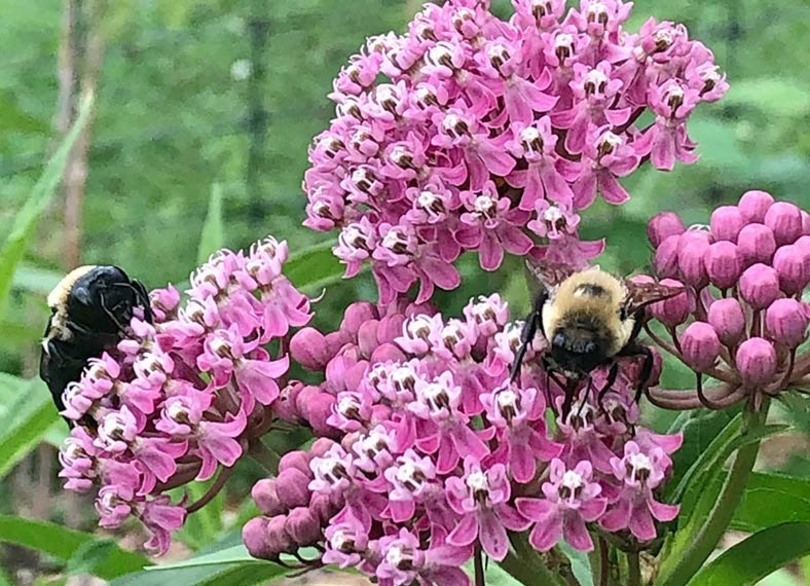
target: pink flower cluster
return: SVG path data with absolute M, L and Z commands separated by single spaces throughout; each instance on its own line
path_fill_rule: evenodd
M 656 495 L 672 466 L 670 455 L 680 446 L 681 436 L 660 436 L 640 426 L 633 393 L 640 366 L 631 360 L 623 364 L 616 382 L 599 403 L 587 382 L 580 387 L 568 413 L 561 413 L 565 392 L 542 368 L 532 350 L 517 381 L 510 383 L 509 370 L 520 342 L 522 322 L 510 323 L 506 305 L 497 294 L 472 300 L 464 309 L 464 317 L 447 319 L 425 307 L 398 303 L 383 310 L 364 302 L 349 306 L 339 331 L 324 335 L 309 326 L 297 332 L 290 343 L 293 359 L 324 376 L 318 386 L 292 382 L 282 393 L 286 400 L 277 403 L 276 416 L 291 421 L 309 421 L 320 437 L 309 451 L 288 454 L 278 478 L 257 483 L 253 495 L 263 515 L 245 526 L 242 537 L 253 556 L 276 560 L 308 544 L 323 548 L 322 563 L 356 567 L 384 585 L 423 583 L 454 585 L 469 583 L 459 566 L 472 557 L 476 543 L 494 560 L 503 560 L 509 548 L 508 532 L 530 531 L 529 541 L 536 550 L 547 551 L 563 540 L 582 552 L 594 548 L 589 528 L 597 527 L 643 543 L 657 537 L 656 522 L 672 521 L 679 507 L 659 502 Z M 592 386 L 605 385 L 607 371 L 595 372 Z M 546 425 L 549 407 L 557 418 L 552 429 Z M 543 342 L 538 338 L 533 346 L 540 351 Z
M 677 214 L 667 212 L 654 217 L 649 223 L 648 234 L 655 249 L 655 269 L 663 284 L 683 283 L 688 288 L 683 294 L 650 307 L 653 315 L 668 327 L 671 342 L 658 339 L 659 343 L 697 372 L 708 374 L 723 384 L 710 395 L 704 394 L 699 380 L 697 389 L 704 406 L 722 408 L 757 393 L 774 394 L 788 387 L 807 387 L 810 370 L 810 352 L 798 353 L 800 345 L 806 342 L 810 308 L 802 296 L 810 280 L 810 214 L 791 203 L 775 201 L 771 195 L 762 191 L 747 191 L 736 205 L 719 207 L 712 213 L 709 225 L 686 229 Z M 677 396 L 659 396 L 666 405 Z
M 689 37 L 684 26 L 649 19 L 635 35 L 622 30 L 633 4 L 614 0 L 581 0 L 580 7 L 565 12 L 565 0 L 513 0 L 515 14 L 506 22 L 492 15 L 486 0 L 451 0 L 441 5 L 428 4 L 412 21 L 405 35 L 388 34 L 370 38 L 360 53 L 352 56 L 335 80 L 331 97 L 337 104 L 337 115 L 328 129 L 314 139 L 304 184 L 308 197 L 306 226 L 319 231 L 341 230 L 334 252 L 346 265 L 346 276 L 356 275 L 364 261 L 370 262 L 384 305 L 419 283 L 418 302 L 428 301 L 435 286 L 453 290 L 461 280 L 453 263 L 464 251 L 475 250 L 485 271 L 499 268 L 505 253 L 541 257 L 579 267 L 600 253 L 604 243 L 578 241 L 579 212 L 590 206 L 598 193 L 612 204 L 622 204 L 630 197 L 618 181 L 648 160 L 658 169 L 671 170 L 676 160 L 692 164 L 697 158 L 685 124 L 698 103 L 720 99 L 728 88 L 708 48 Z M 638 124 L 643 113 L 650 112 L 654 121 L 645 127 Z
M 286 243 L 269 238 L 256 243 L 247 254 L 221 250 L 192 275 L 187 302 L 181 307 L 179 292 L 172 287 L 152 292 L 153 325 L 133 318 L 131 336 L 121 341 L 115 350 L 91 361 L 79 381 L 68 386 L 64 393 L 64 416 L 77 422 L 59 454 L 67 489 L 83 492 L 100 485 L 96 502 L 102 528 L 118 527 L 129 515 L 140 518 L 153 535 L 146 547 L 163 553 L 168 547 L 171 533 L 183 524 L 186 510 L 183 502 L 173 504 L 165 491 L 191 481 L 210 479 L 218 470 L 231 468 L 251 442 L 269 429 L 271 412 L 290 362 L 283 344 L 277 356 L 271 356 L 263 346 L 286 337 L 291 327 L 309 322 L 309 301 L 280 273 L 289 253 Z

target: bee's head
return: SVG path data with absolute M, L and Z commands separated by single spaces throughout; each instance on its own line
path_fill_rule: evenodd
M 138 292 L 124 271 L 116 266 L 97 266 L 80 276 L 74 283 L 67 297 L 68 315 L 69 320 L 78 326 L 97 333 L 116 333 L 124 326 L 128 325 L 133 315 L 133 308 L 140 303 Z
M 558 328 L 551 337 L 550 351 L 553 361 L 563 369 L 570 372 L 589 372 L 605 361 L 608 343 L 594 329 L 586 328 Z

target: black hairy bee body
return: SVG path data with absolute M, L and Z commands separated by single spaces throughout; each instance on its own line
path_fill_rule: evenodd
M 131 279 L 121 268 L 114 266 L 82 266 L 72 271 L 59 282 L 49 295 L 47 301 L 52 313 L 45 331 L 40 362 L 40 378 L 46 382 L 56 406 L 61 412 L 64 408 L 62 396 L 66 387 L 72 382 L 77 381 L 90 358 L 101 356 L 104 350 L 113 347 L 121 338 L 133 317 L 136 306 L 142 308 L 144 319 L 151 323 L 152 318 L 147 291 L 141 283 Z
M 539 330 L 549 343 L 542 356 L 542 362 L 549 371 L 558 372 L 575 382 L 588 377 L 592 371 L 601 366 L 612 365 L 604 392 L 614 383 L 617 375 L 617 357 L 643 356 L 644 362 L 641 369 L 639 386 L 643 388 L 652 373 L 653 359 L 650 349 L 636 341 L 645 320 L 645 307 L 650 304 L 677 295 L 683 289 L 663 286 L 654 283 L 636 284 L 617 277 L 596 267 L 563 275 L 555 275 L 556 283 L 538 264 L 526 263 L 540 288 L 535 300 L 532 312 L 527 318 L 521 338 L 521 345 L 512 368 L 512 379 L 517 379 L 527 349 Z

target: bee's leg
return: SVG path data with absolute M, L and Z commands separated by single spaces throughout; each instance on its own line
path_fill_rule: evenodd
M 145 286 L 139 281 L 133 279 L 131 285 L 137 296 L 143 308 L 145 321 L 151 324 L 153 321 L 153 313 L 152 315 L 150 300 Z
M 582 409 L 586 403 L 591 397 L 593 390 L 593 382 L 592 377 L 588 373 L 587 378 L 588 383 L 584 398 L 580 402 L 577 413 L 577 417 L 581 416 Z
M 570 412 L 575 395 L 580 382 L 580 380 L 578 379 L 573 378 L 568 380 L 568 383 L 565 387 L 565 397 L 562 408 L 562 412 L 561 414 L 564 421 L 570 413 Z
M 521 333 L 521 344 L 511 369 L 510 380 L 514 382 L 518 378 L 524 357 L 534 338 L 538 330 L 545 335 L 542 324 L 542 309 L 548 297 L 547 293 L 544 292 L 535 299 L 533 310 L 527 318 Z
M 618 374 L 619 366 L 618 362 L 614 361 L 608 373 L 608 376 L 605 384 L 599 392 L 597 400 L 598 408 L 603 411 L 603 401 L 604 397 L 608 391 L 610 391 L 616 380 Z
M 104 293 L 100 291 L 99 296 L 101 302 L 101 306 L 105 313 L 122 333 L 126 331 L 126 326 L 122 324 L 115 314 L 111 311 L 107 305 Z
M 654 364 L 654 358 L 652 352 L 646 345 L 635 343 L 629 344 L 616 355 L 622 357 L 637 357 L 641 356 L 643 360 L 637 383 L 635 397 L 635 402 L 638 403 L 649 382 L 652 372 Z

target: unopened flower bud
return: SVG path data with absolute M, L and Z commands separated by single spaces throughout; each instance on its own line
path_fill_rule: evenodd
M 269 519 L 266 525 L 267 537 L 266 536 L 267 543 L 272 551 L 279 553 L 291 553 L 297 550 L 297 546 L 293 541 L 291 537 L 286 531 L 285 525 L 286 521 L 286 515 L 277 515 Z
M 311 545 L 319 541 L 322 536 L 322 529 L 320 520 L 316 513 L 312 511 L 307 507 L 299 507 L 290 511 L 286 518 L 285 527 L 286 532 L 298 546 L 306 546 Z
M 688 317 L 695 309 L 696 305 L 694 295 L 688 288 L 684 288 L 684 291 L 675 296 L 653 304 L 650 307 L 650 312 L 657 320 L 670 327 L 674 327 L 686 321 Z M 661 279 L 660 285 L 671 287 L 683 287 L 682 283 L 673 279 Z
M 364 356 L 370 356 L 373 351 L 378 345 L 377 329 L 379 324 L 378 320 L 374 319 L 373 320 L 369 320 L 362 324 L 357 332 L 357 343 L 361 353 Z
M 279 473 L 276 479 L 276 490 L 280 503 L 288 510 L 297 507 L 307 505 L 310 499 L 310 493 L 308 487 L 310 480 L 310 476 L 295 468 L 289 468 Z
M 313 492 L 311 498 L 309 505 L 309 510 L 319 519 L 320 523 L 326 524 L 337 512 L 340 508 L 334 499 L 339 497 L 337 492 L 332 495 L 322 492 Z
M 712 284 L 721 289 L 728 289 L 732 287 L 736 284 L 740 277 L 742 266 L 737 246 L 732 242 L 723 240 L 710 245 L 705 254 L 704 259 L 705 266 L 708 277 Z
M 774 199 L 769 193 L 758 190 L 752 190 L 743 194 L 737 206 L 747 221 L 750 222 L 763 223 L 766 213 L 770 206 L 774 203 Z
M 736 242 L 739 233 L 746 223 L 746 218 L 743 213 L 737 206 L 722 206 L 715 209 L 711 214 L 710 225 L 711 231 L 716 241 L 725 241 Z
M 254 557 L 262 559 L 275 559 L 279 553 L 269 544 L 267 527 L 269 520 L 264 517 L 256 517 L 248 521 L 244 526 L 242 530 L 242 539 L 249 553 Z
M 774 268 L 764 264 L 759 263 L 749 267 L 744 271 L 740 279 L 739 286 L 741 296 L 751 307 L 757 310 L 765 309 L 774 301 L 781 296 L 778 274 Z
M 649 220 L 647 227 L 647 235 L 654 248 L 658 248 L 664 240 L 670 236 L 682 234 L 686 229 L 679 215 L 674 212 L 661 212 Z
M 680 248 L 680 241 L 681 235 L 671 235 L 664 240 L 657 248 L 655 252 L 654 263 L 657 275 L 661 278 L 670 278 L 678 276 L 678 256 Z
M 392 342 L 398 337 L 402 335 L 402 327 L 407 318 L 403 314 L 398 313 L 380 318 L 377 330 L 377 337 L 380 344 Z
M 328 357 L 327 362 L 337 355 L 344 345 L 352 341 L 351 335 L 346 330 L 340 330 L 333 332 L 331 332 L 324 337 L 325 347 L 325 352 Z
M 806 236 L 810 236 L 810 213 L 803 210 L 801 211 L 802 223 L 802 234 Z
M 810 281 L 810 251 L 803 250 L 801 246 L 795 244 L 781 247 L 776 251 L 772 264 L 778 275 L 781 289 L 788 295 L 795 295 L 801 293 Z
M 295 333 L 290 341 L 290 351 L 293 359 L 308 370 L 315 371 L 323 371 L 331 356 L 326 353 L 327 347 L 325 340 L 325 336 L 313 327 L 305 327 Z
M 805 235 L 797 239 L 793 246 L 795 246 L 809 255 L 810 255 L 810 235 Z
M 293 450 L 283 455 L 280 459 L 278 466 L 278 471 L 282 472 L 289 469 L 296 469 L 304 473 L 309 477 L 311 474 L 311 470 L 309 465 L 310 459 L 308 453 L 300 450 Z
M 731 298 L 715 300 L 710 306 L 708 312 L 708 323 L 712 326 L 721 342 L 727 346 L 732 347 L 739 343 L 745 333 L 746 320 L 742 307 L 737 299 Z
M 762 338 L 756 337 L 744 341 L 737 350 L 736 359 L 736 365 L 744 383 L 751 386 L 756 386 L 766 384 L 772 381 L 777 368 L 777 358 L 774 346 L 768 341 Z
M 767 308 L 765 323 L 769 336 L 774 342 L 782 344 L 788 348 L 794 348 L 801 344 L 806 338 L 808 319 L 800 302 L 794 299 L 778 299 Z
M 339 435 L 339 431 L 327 423 L 327 419 L 331 416 L 336 399 L 333 395 L 319 389 L 317 393 L 307 392 L 309 388 L 318 388 L 316 387 L 306 387 L 299 395 L 297 403 L 301 414 L 306 421 L 317 435 L 330 437 Z
M 802 221 L 801 210 L 794 204 L 780 201 L 775 203 L 770 206 L 765 215 L 764 224 L 773 231 L 777 245 L 782 246 L 787 244 L 791 244 L 802 235 Z
M 374 305 L 369 302 L 360 301 L 350 304 L 345 310 L 343 319 L 339 328 L 353 337 L 357 334 L 360 327 L 366 322 L 372 319 L 377 319 L 378 313 Z
M 687 327 L 680 339 L 681 350 L 684 360 L 694 369 L 699 372 L 703 372 L 713 366 L 718 357 L 720 349 L 720 341 L 716 332 L 710 324 L 705 322 L 694 322 Z
M 697 289 L 705 287 L 709 281 L 704 260 L 706 254 L 711 244 L 708 233 L 699 231 L 686 231 L 680 238 L 678 257 L 679 272 L 684 282 Z
M 266 478 L 256 482 L 252 489 L 251 494 L 259 510 L 266 515 L 271 516 L 280 514 L 284 512 L 284 507 L 281 503 L 276 490 L 276 479 L 272 478 Z
M 369 360 L 373 364 L 378 364 L 388 362 L 404 362 L 407 358 L 401 349 L 395 343 L 384 343 L 379 346 L 373 351 Z
M 292 381 L 280 390 L 279 396 L 272 406 L 273 414 L 282 421 L 293 423 L 299 422 L 300 416 L 296 404 L 297 395 L 304 386 L 300 381 Z
M 309 448 L 309 453 L 311 458 L 321 458 L 337 444 L 333 439 L 322 437 L 318 437 Z
M 772 230 L 763 224 L 753 223 L 743 227 L 739 234 L 737 242 L 741 258 L 743 262 L 743 266 L 749 266 L 758 262 L 765 263 L 769 263 L 776 249 L 776 242 Z

